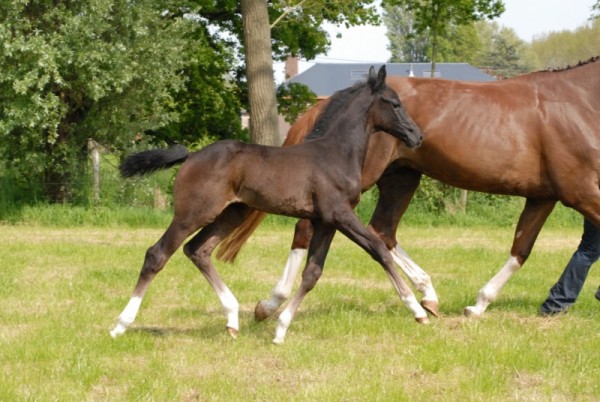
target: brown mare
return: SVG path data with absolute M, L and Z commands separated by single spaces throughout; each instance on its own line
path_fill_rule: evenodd
M 366 153 L 370 134 L 378 130 L 384 130 L 399 139 L 409 147 L 420 145 L 421 133 L 404 111 L 396 92 L 387 87 L 385 66 L 377 73 L 371 68 L 367 82 L 336 93 L 316 127 L 322 131 L 318 138 L 292 147 L 269 147 L 228 140 L 214 143 L 190 155 L 183 147 L 167 150 L 154 150 L 132 155 L 123 162 L 120 170 L 125 177 L 143 174 L 183 162 L 174 182 L 174 217 L 169 227 L 159 241 L 148 249 L 139 278 L 129 302 L 119 317 L 117 325 L 111 332 L 112 337 L 122 334 L 134 320 L 148 286 L 170 257 L 189 236 L 200 230 L 184 247 L 184 251 L 206 278 L 220 299 L 227 317 L 227 329 L 234 338 L 238 330 L 238 302 L 219 276 L 211 261 L 211 253 L 221 240 L 242 222 L 253 208 L 272 213 L 309 219 L 313 227 L 313 235 L 301 288 L 280 319 L 273 342 L 281 343 L 297 308 L 306 294 L 313 288 L 321 273 L 330 244 L 337 229 L 364 249 L 383 266 L 402 298 L 413 293 L 394 269 L 392 260 L 383 242 L 360 223 L 353 210 L 361 194 L 361 169 Z M 415 317 L 427 320 L 427 315 L 413 297 L 412 304 L 416 305 Z
M 503 267 L 478 293 L 475 306 L 465 307 L 465 316 L 481 316 L 508 280 L 525 262 L 544 223 L 558 201 L 576 210 L 600 227 L 600 56 L 574 67 L 559 71 L 538 72 L 494 83 L 473 83 L 444 80 L 390 77 L 388 83 L 398 94 L 406 110 L 423 132 L 424 142 L 418 149 L 409 149 L 389 136 L 375 134 L 371 138 L 363 173 L 363 190 L 367 189 L 376 183 L 379 189 L 379 200 L 369 225 L 385 242 L 395 261 L 411 279 L 415 287 L 423 293 L 422 306 L 437 316 L 437 297 L 428 275 L 411 260 L 396 242 L 395 233 L 399 222 L 413 196 L 423 174 L 460 188 L 476 191 L 526 197 L 526 203 L 518 222 L 509 258 Z M 257 319 L 263 319 L 274 313 L 289 296 L 298 267 L 303 258 L 310 236 L 310 222 L 300 221 L 297 225 L 291 252 L 282 277 L 273 290 L 271 300 L 259 302 L 256 309 Z M 231 260 L 261 220 L 263 214 L 255 211 L 221 246 L 220 255 L 226 260 Z M 316 105 L 291 129 L 287 144 L 299 142 L 324 105 Z

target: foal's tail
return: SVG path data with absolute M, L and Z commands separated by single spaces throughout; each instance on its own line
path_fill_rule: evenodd
M 182 145 L 177 145 L 167 149 L 158 149 L 145 151 L 130 155 L 121 162 L 119 169 L 122 177 L 127 178 L 135 176 L 140 176 L 171 167 L 172 166 L 183 163 L 187 159 L 190 154 L 187 148 Z
M 233 262 L 240 250 L 255 230 L 266 217 L 267 213 L 257 210 L 252 210 L 248 216 L 237 228 L 221 241 L 219 248 L 216 254 L 217 259 L 226 262 Z M 313 107 L 306 112 L 292 125 L 282 146 L 284 147 L 301 143 L 304 139 L 313 129 L 317 119 L 328 104 L 328 100 L 324 100 Z

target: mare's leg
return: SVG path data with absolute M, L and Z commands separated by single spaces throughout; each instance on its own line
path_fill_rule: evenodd
M 390 166 L 384 173 L 378 181 L 379 197 L 374 213 L 370 221 L 369 226 L 385 243 L 390 250 L 394 261 L 408 277 L 416 290 L 423 294 L 421 305 L 434 316 L 439 317 L 439 304 L 437 294 L 432 284 L 430 276 L 413 261 L 397 242 L 396 233 L 399 223 L 415 193 L 421 178 L 421 173 L 409 168 Z
M 313 221 L 313 235 L 310 243 L 307 262 L 302 274 L 302 280 L 298 290 L 289 303 L 279 316 L 275 337 L 272 343 L 279 344 L 284 342 L 285 336 L 288 328 L 299 306 L 308 292 L 313 289 L 322 273 L 324 263 L 331 243 L 335 234 L 335 228 L 324 224 L 320 221 Z
M 515 233 L 509 259 L 501 269 L 478 293 L 475 306 L 469 306 L 465 308 L 464 313 L 465 316 L 477 317 L 482 315 L 491 302 L 495 300 L 502 288 L 514 273 L 520 269 L 527 259 L 530 254 L 534 244 L 541 229 L 547 218 L 552 211 L 556 203 L 555 201 L 547 201 L 527 199 L 524 210 L 521 214 Z
M 147 250 L 142 269 L 130 300 L 123 311 L 119 316 L 118 321 L 114 329 L 110 331 L 110 335 L 114 338 L 124 333 L 130 324 L 134 321 L 139 309 L 144 295 L 148 287 L 157 273 L 161 271 L 168 260 L 182 243 L 196 228 L 191 229 L 175 219 L 174 220 L 158 242 Z
M 357 244 L 371 255 L 373 259 L 381 264 L 404 304 L 405 304 L 414 315 L 417 322 L 424 323 L 429 323 L 427 314 L 421 305 L 417 301 L 412 291 L 394 268 L 392 257 L 385 243 L 370 230 L 364 227 L 356 215 L 351 210 L 344 214 L 338 214 L 337 228 L 351 240 Z
M 251 210 L 246 205 L 240 204 L 234 204 L 226 208 L 218 218 L 210 224 L 205 227 L 188 242 L 184 247 L 184 252 L 189 259 L 194 263 L 207 280 L 221 301 L 227 321 L 226 328 L 229 333 L 232 337 L 236 338 L 239 330 L 239 304 L 234 295 L 222 280 L 211 261 L 211 256 L 214 249 L 221 241 L 224 238 L 243 222 L 246 217 Z
M 255 308 L 255 320 L 261 321 L 267 318 L 276 312 L 279 307 L 288 299 L 291 294 L 292 288 L 300 266 L 306 255 L 307 251 L 313 233 L 311 221 L 307 219 L 300 219 L 295 226 L 294 236 L 289 256 L 284 268 L 283 274 L 273 289 L 269 300 L 262 300 L 258 302 Z

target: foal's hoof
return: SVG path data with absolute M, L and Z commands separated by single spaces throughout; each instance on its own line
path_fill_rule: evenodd
M 263 321 L 268 318 L 268 315 L 263 306 L 263 305 L 262 301 L 260 301 L 256 304 L 255 311 L 255 321 L 259 322 Z
M 423 317 L 416 317 L 415 319 L 417 323 L 422 324 L 429 324 L 430 322 L 427 316 Z
M 237 329 L 230 327 L 226 327 L 227 331 L 230 335 L 232 338 L 237 339 L 238 331 Z
M 439 310 L 439 303 L 436 301 L 426 300 L 422 300 L 420 303 L 421 305 L 424 309 L 435 317 L 438 318 L 440 317 Z

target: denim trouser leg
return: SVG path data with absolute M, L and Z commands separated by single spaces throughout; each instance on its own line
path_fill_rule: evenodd
M 591 266 L 595 262 L 600 258 L 600 231 L 590 222 L 584 219 L 584 230 L 581 241 L 575 253 L 574 253 L 558 281 L 550 290 L 548 297 L 541 307 L 541 312 L 558 312 L 566 310 L 569 306 L 575 302 L 582 288 Z

